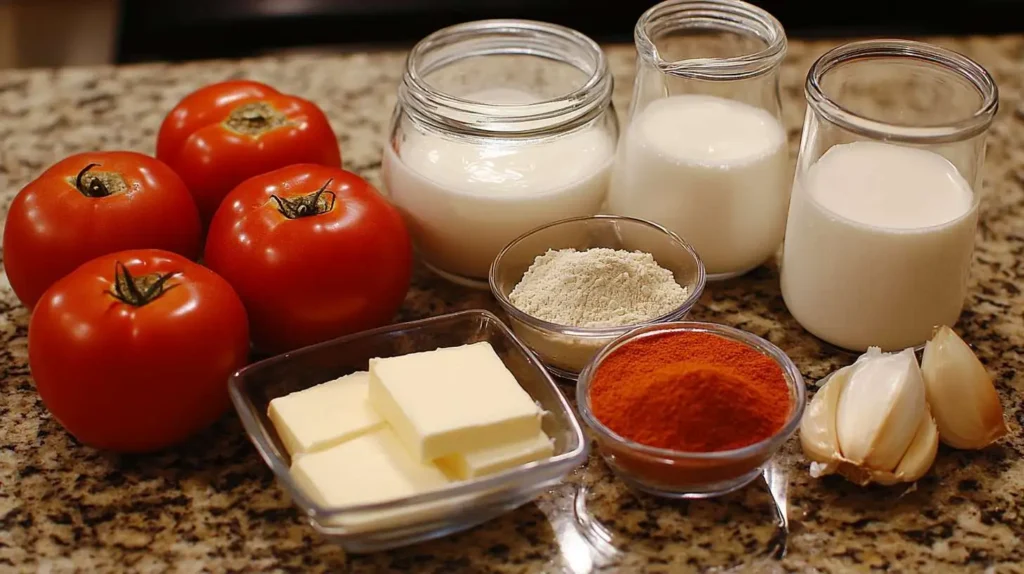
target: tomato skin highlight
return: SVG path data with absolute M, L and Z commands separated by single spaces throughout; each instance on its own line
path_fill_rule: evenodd
M 344 170 L 313 165 L 294 165 L 249 179 L 230 193 L 225 199 L 209 227 L 204 258 L 205 264 L 230 282 L 244 302 L 249 315 L 254 347 L 265 353 L 279 353 L 389 323 L 404 300 L 411 280 L 412 250 L 408 233 L 398 211 L 364 179 Z M 273 195 L 288 203 L 312 196 L 329 182 L 319 205 L 333 201 L 332 209 L 320 214 L 288 219 Z
M 185 97 L 166 117 L 159 130 L 156 155 L 179 173 L 194 196 L 204 224 L 208 224 L 226 194 L 248 178 L 296 163 L 311 163 L 341 168 L 341 152 L 336 138 L 325 115 L 314 103 L 298 97 L 284 94 L 267 85 L 253 81 L 237 80 L 208 85 Z M 268 125 L 262 133 L 243 133 L 228 126 L 229 120 L 247 106 L 253 106 L 271 112 L 280 125 Z M 257 126 L 258 121 L 246 125 Z
M 89 152 L 70 156 L 52 166 L 18 193 L 8 211 L 3 238 L 4 266 L 14 292 L 25 307 L 32 308 L 48 287 L 83 263 L 104 254 L 130 249 L 151 248 L 168 250 L 194 260 L 200 256 L 202 235 L 199 213 L 185 184 L 166 164 L 152 157 L 133 152 Z M 123 179 L 124 190 L 104 197 L 90 197 L 77 190 L 73 182 L 88 164 L 98 164 L 86 173 L 117 173 Z
M 248 327 L 244 306 L 227 282 L 211 271 L 174 253 L 157 250 L 131 250 L 103 256 L 88 262 L 54 284 L 39 301 L 31 317 L 28 336 L 29 365 L 40 397 L 54 418 L 79 441 L 95 448 L 124 453 L 152 452 L 177 444 L 216 421 L 229 406 L 227 383 L 229 375 L 246 364 L 249 352 Z M 177 272 L 166 282 L 167 290 L 143 306 L 125 304 L 111 295 L 118 261 L 136 277 Z

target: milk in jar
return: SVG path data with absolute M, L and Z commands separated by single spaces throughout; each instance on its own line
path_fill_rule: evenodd
M 862 141 L 832 146 L 795 182 L 783 253 L 781 283 L 782 293 L 789 311 L 809 332 L 839 347 L 861 351 L 872 345 L 895 351 L 927 341 L 934 326 L 955 324 L 965 299 L 978 215 L 977 202 L 970 185 L 947 159 L 932 151 L 873 141 Z
M 402 141 L 385 147 L 383 165 L 384 186 L 392 202 L 405 216 L 421 256 L 434 270 L 451 275 L 485 281 L 492 261 L 501 249 L 521 234 L 555 220 L 598 213 L 605 197 L 615 146 L 614 134 L 597 127 L 584 127 L 578 130 L 542 139 L 518 141 L 509 139 L 484 141 L 413 131 L 404 132 Z M 466 95 L 465 99 L 493 104 L 526 103 L 537 100 L 532 94 L 509 88 L 494 88 Z
M 437 30 L 416 44 L 408 55 L 383 155 L 382 168 L 383 190 L 404 217 L 420 261 L 440 276 L 464 285 L 487 289 L 490 265 L 503 247 L 522 234 L 556 220 L 596 214 L 604 202 L 619 131 L 612 96 L 613 80 L 601 47 L 578 31 L 545 22 L 508 19 L 467 22 Z
M 761 264 L 775 253 L 783 238 L 791 185 L 785 131 L 774 115 L 763 109 L 743 102 L 709 95 L 684 94 L 653 100 L 633 118 L 620 144 L 607 203 L 609 212 L 652 220 L 679 234 L 693 246 L 702 259 L 711 278 L 722 278 L 741 274 Z

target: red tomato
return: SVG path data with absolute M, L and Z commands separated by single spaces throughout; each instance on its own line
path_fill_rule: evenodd
M 184 183 L 166 164 L 154 158 L 133 152 L 92 152 L 70 156 L 51 167 L 17 194 L 9 209 L 3 239 L 4 261 L 8 277 L 15 293 L 25 306 L 31 308 L 47 288 L 80 265 L 98 256 L 127 249 L 146 248 L 165 249 L 195 260 L 201 252 L 201 225 L 196 207 Z
M 210 270 L 170 252 L 155 250 L 132 250 L 106 255 L 88 262 L 51 286 L 34 310 L 29 327 L 29 365 L 40 396 L 52 415 L 79 441 L 93 447 L 121 452 L 155 451 L 179 442 L 216 421 L 228 407 L 227 378 L 246 363 L 249 349 L 247 321 L 243 304 L 227 282 Z
M 166 162 L 180 174 L 193 194 L 204 222 L 208 223 L 226 194 L 248 178 L 296 163 L 311 163 L 341 168 L 341 156 L 338 143 L 325 115 L 315 104 L 298 97 L 282 94 L 269 86 L 251 81 L 228 81 L 207 86 L 185 97 L 168 115 L 160 128 L 157 145 L 157 157 Z
M 250 317 L 254 347 L 266 352 L 277 353 L 389 323 L 406 296 L 411 276 L 412 254 L 409 237 L 399 213 L 371 185 L 353 173 L 344 170 L 312 165 L 294 165 L 252 178 L 236 188 L 227 197 L 211 223 L 205 248 L 205 264 L 230 282 L 244 302 Z

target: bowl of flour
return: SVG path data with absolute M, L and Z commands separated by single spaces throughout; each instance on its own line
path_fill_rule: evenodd
M 488 277 L 492 293 L 507 313 L 513 330 L 537 355 L 556 376 L 573 380 L 603 347 L 624 333 L 646 325 L 683 319 L 700 297 L 705 285 L 705 269 L 695 250 L 677 235 L 654 223 L 630 217 L 598 215 L 557 221 L 524 234 L 505 247 L 494 260 Z

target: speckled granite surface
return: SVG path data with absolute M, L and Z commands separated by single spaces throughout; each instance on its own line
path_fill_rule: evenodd
M 668 503 L 631 492 L 613 479 L 596 456 L 560 487 L 531 504 L 469 532 L 409 548 L 366 556 L 349 556 L 319 539 L 284 498 L 232 415 L 179 450 L 149 457 L 119 458 L 77 446 L 47 414 L 36 397 L 26 363 L 26 315 L 5 283 L 0 286 L 0 371 L 0 571 L 180 571 L 526 572 L 827 571 L 1016 571 L 1024 560 L 1024 468 L 1020 392 L 1024 386 L 1024 131 L 1024 36 L 938 41 L 975 57 L 994 74 L 1002 92 L 1002 108 L 991 135 L 980 236 L 971 297 L 959 327 L 994 373 L 1011 426 L 1011 438 L 983 453 L 941 450 L 935 468 L 914 488 L 856 488 L 838 480 L 810 480 L 795 440 L 786 447 L 778 465 L 788 475 L 791 527 L 788 556 L 779 562 L 769 556 L 774 527 L 771 501 L 761 485 L 712 502 Z M 342 142 L 346 166 L 377 182 L 384 133 L 402 64 L 401 53 L 373 55 L 297 56 L 234 62 L 0 73 L 0 198 L 4 209 L 18 189 L 50 164 L 73 151 L 125 148 L 152 153 L 158 124 L 177 99 L 202 84 L 232 77 L 252 77 L 310 98 L 325 108 Z M 736 325 L 769 338 L 790 353 L 808 379 L 815 380 L 849 359 L 823 347 L 797 326 L 783 308 L 775 268 L 763 268 L 744 278 L 709 288 L 693 317 Z M 402 316 L 420 317 L 457 309 L 495 306 L 488 296 L 448 286 L 420 272 Z M 803 114 L 802 81 L 811 61 L 833 43 L 793 43 L 783 72 L 786 121 L 794 151 Z M 633 55 L 629 46 L 608 49 L 617 78 L 616 103 L 624 111 L 630 92 Z

